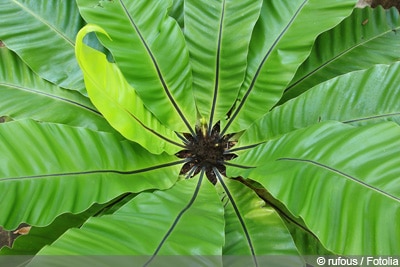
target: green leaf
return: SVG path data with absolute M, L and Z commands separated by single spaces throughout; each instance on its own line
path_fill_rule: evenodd
M 250 169 L 228 168 L 227 173 L 232 176 L 248 177 L 262 184 L 275 198 L 284 203 L 293 215 L 302 217 L 307 226 L 319 239 L 325 247 L 335 253 L 350 255 L 394 255 L 400 251 L 400 229 L 395 223 L 388 223 L 388 217 L 392 221 L 400 221 L 400 186 L 398 174 L 400 170 L 400 126 L 391 122 L 357 127 L 334 122 L 323 122 L 304 129 L 291 132 L 275 140 L 270 141 L 242 154 L 234 161 L 238 164 L 256 167 Z
M 214 186 L 201 175 L 194 178 L 181 181 L 175 184 L 172 188 L 167 190 L 141 193 L 113 214 L 91 219 L 79 229 L 72 229 L 49 247 L 42 250 L 38 255 L 138 255 L 142 257 L 135 257 L 135 266 L 141 266 L 150 263 L 151 266 L 168 266 L 168 260 L 183 261 L 190 259 L 184 266 L 220 266 L 220 257 L 208 257 L 216 255 L 221 255 L 223 243 L 223 208 Z M 39 257 L 38 265 L 43 264 L 40 260 L 51 260 L 51 257 Z M 178 257 L 162 257 L 167 255 L 180 255 Z
M 287 255 L 286 262 L 278 266 L 302 266 L 303 262 L 297 257 L 298 253 L 294 243 L 290 234 L 284 223 L 276 211 L 257 196 L 256 193 L 239 182 L 219 176 L 218 179 L 222 188 L 225 205 L 225 242 L 223 255 L 249 255 L 249 257 L 241 257 L 242 261 L 237 262 L 239 257 L 226 257 L 225 265 L 230 266 L 264 266 L 266 262 L 263 263 L 263 258 L 256 256 L 275 255 Z M 271 257 L 266 259 L 270 261 Z
M 146 0 L 134 1 L 120 1 L 77 0 L 80 11 L 87 22 L 98 25 L 105 30 L 111 39 L 104 36 L 99 36 L 100 40 L 110 51 L 129 84 L 133 86 L 147 108 L 165 125 L 178 132 L 186 131 L 194 126 L 196 121 L 196 111 L 193 101 L 191 86 L 192 79 L 188 53 L 183 34 L 177 22 L 166 15 L 171 1 L 150 1 Z
M 173 131 L 168 129 L 164 126 L 145 108 L 143 103 L 137 95 L 134 89 L 127 82 L 116 64 L 107 61 L 106 55 L 84 44 L 83 39 L 86 34 L 93 31 L 98 33 L 108 35 L 103 29 L 95 25 L 88 24 L 78 33 L 76 45 L 76 56 L 84 74 L 86 88 L 91 99 L 96 106 L 114 128 L 118 130 L 123 136 L 130 140 L 137 142 L 152 153 L 159 154 L 165 151 L 171 154 L 175 154 L 182 145 L 180 139 Z M 160 105 L 159 110 L 167 112 Z
M 114 130 L 105 120 L 92 104 L 89 99 L 76 92 L 60 88 L 44 80 L 31 71 L 16 54 L 4 47 L 0 47 L 0 94 L 2 101 L 0 108 L 0 115 L 6 115 L 14 119 L 23 119 L 30 118 L 35 120 L 59 123 L 90 128 L 96 130 L 114 132 Z
M 0 224 L 7 229 L 14 229 L 21 222 L 25 222 L 31 225 L 40 226 L 46 225 L 59 215 L 66 212 L 77 213 L 81 212 L 89 207 L 94 203 L 104 203 L 126 192 L 138 192 L 149 189 L 156 188 L 164 189 L 171 187 L 178 177 L 179 167 L 176 157 L 163 154 L 157 156 L 149 153 L 138 145 L 125 141 L 121 142 L 117 136 L 106 133 L 96 132 L 86 129 L 54 124 L 38 123 L 31 121 L 18 121 L 0 124 L 0 188 L 2 193 Z
M 357 70 L 366 69 L 376 64 L 390 64 L 396 61 L 400 60 L 400 45 L 399 47 L 400 35 L 396 32 L 400 30 L 400 20 L 398 10 L 394 9 L 384 10 L 381 6 L 374 9 L 367 8 L 361 9 L 354 9 L 353 13 L 341 23 L 331 30 L 324 33 L 319 36 L 316 41 L 309 57 L 298 69 L 295 76 L 287 88 L 279 104 L 293 98 L 316 85 L 331 78 Z
M 184 11 L 183 13 L 184 7 L 184 0 L 173 0 L 173 4 L 169 11 L 169 16 L 170 16 L 176 20 L 181 28 L 184 28 Z
M 100 204 L 95 204 L 87 210 L 79 214 L 64 213 L 55 219 L 50 225 L 43 227 L 32 227 L 27 235 L 22 235 L 17 238 L 14 242 L 12 248 L 5 246 L 0 249 L 0 255 L 34 255 L 42 248 L 46 245 L 49 245 L 62 235 L 65 231 L 71 228 L 79 227 L 90 217 L 94 215 L 102 209 L 109 204 L 98 205 Z M 21 257 L 21 261 L 26 259 Z
M 78 65 L 74 57 L 74 43 L 75 35 L 84 23 L 78 11 L 75 1 L 63 1 L 51 0 L 47 1 L 25 0 L 4 0 L 0 2 L 0 38 L 10 49 L 14 51 L 28 64 L 31 69 L 45 79 L 61 87 L 78 90 L 84 94 L 83 78 Z
M 300 226 L 291 222 L 286 222 L 286 225 L 290 232 L 300 255 L 305 255 L 304 260 L 311 266 L 315 265 L 315 258 L 306 256 L 313 255 L 318 255 L 337 256 L 330 251 L 325 248 L 320 242 L 317 236 L 316 236 L 304 227 L 298 227 Z
M 279 215 L 282 219 L 290 233 L 296 245 L 298 252 L 302 255 L 332 255 L 333 253 L 324 248 L 318 239 L 318 237 L 307 229 L 304 222 L 301 218 L 293 216 L 284 204 L 275 199 L 263 186 L 253 180 L 240 178 L 236 178 L 236 179 L 250 188 L 265 202 L 267 206 L 273 208 Z M 304 260 L 312 266 L 315 264 L 315 258 L 305 257 L 304 256 Z M 297 252 L 296 254 L 293 254 L 293 258 L 298 256 Z
M 260 17 L 254 29 L 249 52 L 247 73 L 239 95 L 239 99 L 229 121 L 224 128 L 223 133 L 229 128 L 232 133 L 245 129 L 253 122 L 271 109 L 281 97 L 284 90 L 293 77 L 297 69 L 309 54 L 315 39 L 321 33 L 334 26 L 350 13 L 356 1 L 350 0 L 333 1 L 329 0 L 297 0 L 289 2 L 281 1 L 264 1 Z M 316 13 L 321 18 L 316 24 L 315 15 Z
M 259 16 L 262 0 L 224 0 L 214 1 L 210 9 L 210 2 L 205 0 L 192 0 L 185 2 L 185 35 L 191 56 L 190 60 L 193 70 L 193 87 L 196 100 L 196 104 L 202 116 L 209 119 L 209 131 L 214 123 L 225 118 L 226 115 L 235 101 L 246 72 L 248 49 L 252 30 Z
M 385 65 L 379 65 L 367 70 L 354 72 L 340 76 L 320 84 L 296 98 L 283 104 L 264 116 L 253 124 L 241 138 L 238 146 L 243 146 L 258 143 L 297 129 L 306 127 L 321 121 L 330 120 L 335 120 L 355 125 L 360 125 L 373 124 L 384 121 L 393 121 L 400 125 L 400 107 L 397 100 L 400 99 L 400 91 L 398 90 L 400 66 L 400 62 L 389 66 Z

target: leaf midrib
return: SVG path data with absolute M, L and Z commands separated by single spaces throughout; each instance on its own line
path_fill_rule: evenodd
M 27 7 L 15 0 L 12 1 L 17 5 L 23 10 L 31 15 L 39 21 L 45 25 L 51 30 L 55 32 L 55 33 L 63 38 L 67 43 L 73 47 L 75 46 L 75 43 L 71 40 L 64 34 L 51 24 L 47 21 L 45 20 L 41 17 L 36 14 L 31 10 Z
M 239 221 L 239 223 L 242 227 L 242 229 L 246 238 L 247 243 L 249 247 L 255 266 L 258 266 L 258 262 L 256 256 L 253 242 L 250 236 L 250 234 L 245 222 L 232 195 L 229 190 L 227 186 L 223 180 L 223 178 L 219 172 L 216 168 L 212 168 L 218 180 L 223 188 L 225 192 L 228 197 L 230 203 L 231 203 L 235 213 Z
M 226 2 L 227 1 L 223 0 L 222 5 L 221 17 L 220 20 L 217 45 L 216 61 L 215 72 L 215 80 L 213 97 L 211 109 L 209 122 L 208 129 L 208 133 L 211 134 L 213 121 L 215 112 L 216 104 L 218 96 L 219 89 L 220 73 L 221 48 L 222 36 L 222 32 L 225 15 L 225 10 Z
M 124 12 L 133 28 L 134 29 L 150 57 L 156 71 L 159 79 L 164 91 L 177 113 L 193 136 L 195 136 L 196 135 L 192 127 L 173 97 L 167 84 L 163 76 L 159 65 L 148 44 L 142 34 L 138 26 L 130 14 L 128 10 L 123 1 L 124 0 L 119 0 L 119 1 Z
M 175 218 L 171 226 L 170 226 L 165 234 L 159 243 L 157 247 L 150 258 L 143 266 L 148 266 L 154 259 L 158 254 L 162 247 L 170 236 L 182 217 L 192 206 L 197 198 L 198 195 L 200 190 L 205 171 L 203 170 L 202 169 L 200 176 L 200 177 L 194 190 L 193 194 L 191 198 L 187 204 L 178 214 Z
M 341 122 L 345 123 L 352 123 L 361 121 L 372 120 L 382 118 L 391 117 L 400 116 L 400 112 L 395 112 L 393 113 L 385 113 L 379 114 L 363 117 L 351 119 L 344 121 Z
M 320 70 L 326 67 L 333 62 L 341 58 L 355 49 L 368 43 L 373 41 L 378 38 L 387 34 L 388 34 L 394 30 L 400 30 L 400 25 L 399 27 L 392 29 L 386 31 L 371 38 L 359 43 L 356 45 L 345 50 L 338 54 L 334 57 L 322 64 L 294 83 L 286 88 L 284 92 L 285 93 L 286 93 L 299 84 Z
M 107 98 L 110 102 L 119 107 L 119 109 L 125 112 L 147 131 L 153 135 L 169 143 L 179 147 L 185 148 L 185 146 L 170 139 L 157 132 L 146 125 L 136 116 L 130 111 L 126 108 L 118 101 L 117 102 L 117 98 L 112 97 L 107 93 L 101 90 L 99 93 L 102 93 L 103 97 Z M 96 84 L 96 81 L 91 74 L 86 78 L 90 80 L 92 84 Z M 144 104 L 140 103 L 143 107 L 145 110 Z M 156 120 L 156 118 L 154 118 L 152 113 L 152 118 Z
M 277 37 L 274 41 L 269 49 L 267 50 L 265 55 L 259 64 L 253 78 L 252 79 L 250 84 L 238 106 L 235 110 L 233 114 L 224 128 L 221 132 L 220 135 L 224 135 L 243 107 L 254 86 L 263 67 L 266 61 L 269 57 L 269 56 L 278 44 L 284 35 L 297 17 L 300 12 L 309 0 L 304 0 L 298 8 L 292 17 L 282 31 Z
M 44 96 L 50 98 L 59 100 L 78 107 L 81 108 L 85 109 L 103 118 L 102 114 L 93 108 L 86 106 L 83 104 L 73 101 L 69 99 L 58 96 L 52 94 L 39 91 L 28 87 L 20 86 L 9 83 L 0 83 L 0 86 L 2 86 L 24 91 L 30 93 Z
M 80 171 L 72 172 L 57 173 L 26 176 L 12 177 L 4 178 L 0 178 L 0 183 L 9 181 L 14 180 L 21 180 L 38 178 L 55 177 L 71 176 L 78 175 L 89 175 L 103 173 L 110 173 L 124 175 L 129 175 L 143 173 L 152 171 L 173 166 L 185 163 L 187 160 L 178 160 L 180 161 L 175 161 L 167 163 L 156 165 L 135 170 L 125 171 L 111 169 L 99 170 Z
M 370 189 L 377 193 L 393 200 L 400 203 L 400 198 L 390 194 L 378 188 L 368 184 L 365 182 L 340 170 L 322 163 L 312 160 L 308 159 L 296 158 L 292 158 L 289 157 L 285 158 L 280 158 L 276 160 L 279 161 L 291 161 L 300 162 L 313 165 L 324 169 L 337 174 L 343 177 L 352 182 L 354 182 L 362 187 Z

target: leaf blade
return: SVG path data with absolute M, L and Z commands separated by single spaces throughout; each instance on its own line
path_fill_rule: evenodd
M 213 185 L 206 180 L 197 177 L 179 182 L 169 190 L 150 193 L 143 193 L 137 196 L 113 214 L 91 219 L 80 229 L 75 229 L 68 232 L 51 246 L 41 251 L 39 255 L 56 255 L 60 253 L 70 255 L 82 255 L 83 251 L 88 252 L 93 255 L 139 255 L 135 259 L 138 264 L 146 266 L 146 262 L 153 264 L 164 264 L 170 260 L 180 262 L 191 258 L 191 264 L 197 265 L 212 264 L 218 264 L 220 259 L 212 257 L 221 253 L 223 241 L 223 210 L 217 193 Z M 204 223 L 212 220 L 212 226 Z M 164 257 L 168 255 L 176 255 L 179 257 Z M 81 242 L 76 243 L 75 238 L 79 238 Z M 160 245 L 162 245 L 154 257 L 155 253 Z M 99 237 L 93 239 L 94 235 Z M 144 231 L 150 229 L 154 231 Z M 84 251 L 81 247 L 85 247 Z
M 271 207 L 267 205 L 251 190 L 240 183 L 231 179 L 225 179 L 217 175 L 219 181 L 227 198 L 225 205 L 225 225 L 226 239 L 223 251 L 224 255 L 248 255 L 248 257 L 226 257 L 225 265 L 256 266 L 261 266 L 266 264 L 261 256 L 274 255 L 283 255 L 287 256 L 285 263 L 280 263 L 279 266 L 302 266 L 303 262 L 298 256 L 297 250 L 290 234 L 285 225 L 275 210 Z M 267 258 L 265 259 L 270 262 L 273 258 Z M 234 261 L 239 259 L 241 259 L 240 263 Z
M 329 120 L 335 120 L 354 125 L 362 125 L 373 124 L 385 121 L 392 121 L 400 125 L 400 110 L 397 100 L 400 97 L 397 85 L 400 81 L 398 75 L 400 68 L 400 63 L 397 62 L 391 65 L 377 65 L 367 70 L 363 70 L 350 73 L 329 80 L 318 85 L 294 99 L 285 103 L 281 106 L 277 107 L 257 121 L 247 130 L 240 140 L 238 145 L 241 146 L 263 142 L 294 130 L 306 127 L 319 122 Z M 357 90 L 349 90 L 349 86 Z
M 1 170 L 0 191 L 5 192 L 1 206 L 0 224 L 9 229 L 15 228 L 22 220 L 31 225 L 43 226 L 47 224 L 60 214 L 65 212 L 78 213 L 86 209 L 94 203 L 104 203 L 126 192 L 137 192 L 153 188 L 168 188 L 176 181 L 179 171 L 179 164 L 183 163 L 168 155 L 152 155 L 138 145 L 124 141 L 112 134 L 91 131 L 86 129 L 56 124 L 38 123 L 31 121 L 16 121 L 0 124 L 0 134 L 2 141 L 0 145 Z M 75 198 L 64 198 L 65 195 L 73 195 Z
M 176 22 L 166 14 L 170 1 L 101 1 L 100 3 L 96 0 L 78 0 L 79 9 L 86 21 L 98 25 L 108 33 L 112 40 L 99 36 L 102 43 L 111 51 L 117 64 L 127 80 L 135 89 L 145 105 L 163 124 L 172 129 L 182 132 L 189 129 L 191 133 L 194 133 L 192 128 L 196 121 L 196 111 L 194 106 L 191 85 L 191 70 L 189 64 L 189 57 L 181 30 Z M 160 107 L 164 108 L 160 112 Z
M 128 84 L 120 70 L 115 63 L 111 63 L 106 59 L 106 55 L 84 44 L 83 39 L 85 35 L 91 32 L 95 32 L 106 35 L 108 35 L 103 29 L 96 25 L 88 24 L 78 33 L 76 45 L 76 54 L 78 62 L 84 74 L 85 82 L 89 96 L 95 105 L 102 113 L 112 126 L 128 139 L 137 142 L 152 153 L 159 154 L 165 151 L 171 154 L 176 153 L 179 147 L 182 147 L 181 141 L 175 133 L 164 126 L 145 107 L 133 88 Z M 162 107 L 158 107 L 160 111 L 165 111 Z
M 63 89 L 56 86 L 40 78 L 28 68 L 17 55 L 5 47 L 0 47 L 0 56 L 1 60 L 0 65 L 0 93 L 3 100 L 0 109 L 0 114 L 9 116 L 14 119 L 33 119 L 41 121 L 60 123 L 75 126 L 86 127 L 95 130 L 114 132 L 114 129 L 110 126 L 87 98 L 77 92 Z M 15 104 L 15 99 L 18 99 L 18 105 Z
M 293 77 L 297 68 L 308 56 L 315 38 L 322 32 L 332 27 L 350 13 L 355 1 L 346 0 L 342 1 L 326 1 L 298 0 L 288 5 L 283 1 L 278 2 L 264 1 L 263 9 L 259 20 L 255 27 L 250 45 L 247 74 L 239 95 L 235 110 L 224 128 L 223 133 L 229 130 L 235 132 L 245 129 L 253 122 L 271 109 L 280 98 L 287 85 Z M 314 13 L 323 14 L 324 19 L 318 23 L 314 23 Z
M 14 51 L 37 73 L 45 79 L 61 87 L 76 90 L 84 94 L 83 78 L 78 65 L 74 58 L 74 38 L 79 29 L 84 23 L 79 14 L 75 1 L 67 1 L 61 2 L 54 0 L 43 2 L 39 2 L 31 0 L 12 0 L 0 2 L 0 12 L 1 24 L 0 38 L 4 43 L 8 47 Z M 68 20 L 63 19 L 64 14 L 68 14 Z M 48 63 L 50 59 L 51 64 Z
M 3 256 L 17 255 L 22 256 L 34 255 L 42 248 L 47 245 L 49 245 L 62 235 L 66 231 L 71 228 L 78 227 L 82 225 L 86 220 L 104 207 L 106 205 L 94 205 L 87 210 L 81 213 L 77 214 L 66 213 L 62 214 L 47 226 L 41 227 L 32 227 L 27 235 L 22 235 L 17 238 L 12 245 L 12 248 L 5 246 L 0 249 L 0 255 Z M 20 264 L 24 264 L 25 258 L 22 257 L 14 258 L 20 260 Z
M 322 82 L 334 77 L 357 70 L 366 69 L 376 64 L 390 64 L 399 60 L 399 56 L 400 51 L 397 46 L 400 37 L 396 33 L 400 28 L 400 18 L 397 10 L 394 9 L 384 10 L 381 6 L 374 9 L 367 8 L 361 9 L 354 9 L 352 14 L 333 29 L 320 35 L 316 41 L 309 57 L 299 68 L 289 86 L 285 90 L 285 92 L 278 105 L 300 94 L 306 90 Z M 353 34 L 345 34 L 350 31 Z M 366 24 L 362 23 L 367 20 Z
M 211 10 L 208 1 L 185 1 L 185 36 L 191 57 L 191 63 L 193 70 L 193 82 L 196 104 L 202 116 L 209 119 L 208 127 L 212 127 L 214 123 L 225 118 L 237 96 L 240 86 L 244 79 L 245 70 L 247 63 L 247 54 L 252 30 L 259 15 L 262 1 L 238 1 L 222 0 L 214 3 Z
M 286 205 L 293 215 L 302 217 L 309 229 L 313 231 L 325 247 L 335 253 L 350 255 L 368 254 L 375 255 L 390 255 L 399 249 L 398 239 L 400 232 L 394 225 L 388 225 L 386 221 L 387 216 L 399 217 L 400 199 L 400 189 L 398 185 L 399 157 L 399 145 L 400 127 L 393 123 L 386 123 L 357 127 L 331 122 L 322 122 L 316 125 L 289 133 L 275 140 L 260 146 L 252 151 L 242 155 L 238 159 L 245 162 L 257 158 L 256 168 L 245 172 L 231 168 L 226 171 L 232 171 L 231 175 L 244 174 L 248 177 L 261 183 L 275 197 Z M 255 153 L 264 154 L 258 158 Z M 356 196 L 358 201 L 353 201 Z M 301 143 L 297 142 L 301 138 Z

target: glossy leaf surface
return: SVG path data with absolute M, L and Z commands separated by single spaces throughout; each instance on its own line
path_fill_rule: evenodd
M 134 265 L 191 266 L 290 266 L 316 264 L 303 255 L 315 254 L 336 255 L 391 255 L 399 252 L 400 230 L 394 222 L 399 221 L 400 201 L 400 129 L 398 118 L 399 66 L 392 51 L 381 50 L 386 65 L 377 65 L 378 56 L 354 65 L 358 71 L 338 70 L 296 98 L 276 106 L 288 85 L 309 72 L 304 66 L 321 64 L 319 53 L 349 61 L 355 58 L 345 50 L 363 51 L 358 30 L 334 51 L 330 51 L 338 36 L 351 35 L 350 25 L 362 27 L 368 44 L 378 49 L 379 43 L 371 40 L 392 36 L 388 29 L 396 29 L 398 21 L 390 11 L 356 11 L 348 18 L 357 0 L 269 0 L 257 1 L 215 0 L 209 1 L 175 0 L 79 0 L 59 5 L 77 4 L 88 25 L 77 35 L 76 56 L 84 72 L 86 86 L 93 106 L 83 94 L 62 89 L 59 85 L 44 81 L 46 77 L 10 51 L 1 54 L 0 95 L 6 105 L 0 107 L 0 225 L 13 230 L 22 222 L 33 225 L 32 237 L 20 238 L 13 250 L 1 250 L 10 254 L 21 254 L 38 233 L 54 230 L 49 239 L 38 238 L 36 245 L 25 251 L 39 254 L 32 263 L 38 266 L 130 266 Z M 27 40 L 38 41 L 32 20 L 20 21 L 15 24 L 3 23 L 6 34 Z M 53 66 L 51 50 L 64 54 L 64 46 L 50 46 L 46 70 Z M 37 20 L 45 23 L 59 18 L 59 7 L 54 7 L 54 17 L 36 16 Z M 50 38 L 43 35 L 49 43 L 60 34 L 68 36 L 69 29 L 60 27 Z M 38 14 L 48 14 L 48 6 L 37 3 Z M 0 5 L 24 3 L 35 3 L 26 0 L 4 1 Z M 65 25 L 74 8 L 64 12 L 61 24 Z M 86 211 L 90 213 L 77 224 L 73 221 Z M 364 14 L 375 21 L 359 21 Z M 91 207 L 105 207 L 90 214 Z M 331 64 L 331 68 L 341 68 L 341 64 Z M 57 60 L 53 68 L 62 68 Z M 69 222 L 58 224 L 63 217 Z M 208 130 L 219 119 L 219 125 Z M 56 254 L 67 255 L 65 262 L 61 257 Z M 66 60 L 65 70 L 70 71 Z M 31 99 L 32 109 L 27 108 Z
M 350 14 L 355 1 L 347 0 L 336 1 L 322 0 L 295 0 L 289 4 L 284 1 L 264 1 L 260 17 L 255 27 L 250 44 L 247 73 L 241 89 L 238 101 L 229 121 L 226 127 L 231 127 L 230 131 L 234 132 L 245 129 L 255 120 L 270 110 L 280 98 L 285 88 L 293 77 L 296 70 L 306 58 L 310 52 L 314 41 L 318 35 L 334 26 Z M 318 14 L 321 18 L 316 24 L 314 14 Z
M 10 49 L 14 51 L 37 73 L 47 80 L 61 87 L 78 90 L 84 94 L 83 78 L 78 65 L 74 57 L 75 36 L 84 23 L 78 11 L 75 1 L 63 1 L 51 0 L 47 1 L 25 0 L 2 0 L 0 3 L 0 38 Z
M 193 69 L 193 88 L 196 100 L 196 105 L 203 117 L 209 119 L 208 126 L 212 127 L 216 122 L 225 118 L 237 96 L 241 85 L 243 81 L 247 65 L 247 54 L 252 30 L 259 16 L 262 1 L 258 0 L 226 0 L 214 1 L 212 4 L 208 1 L 204 1 L 193 0 L 185 2 L 184 12 L 185 16 L 185 35 L 191 58 L 190 62 Z M 210 8 L 210 3 L 213 8 Z
M 395 63 L 392 65 L 379 65 L 367 70 L 350 73 L 330 80 L 320 84 L 293 100 L 288 102 L 283 105 L 276 108 L 252 125 L 242 137 L 239 145 L 246 145 L 253 144 L 274 138 L 279 135 L 323 121 L 330 120 L 335 120 L 354 125 L 358 125 L 373 124 L 384 121 L 393 121 L 400 125 L 400 107 L 397 100 L 400 99 L 400 93 L 397 86 L 400 82 L 400 78 L 398 74 L 400 70 L 400 63 Z M 356 92 L 353 88 L 357 88 Z
M 217 193 L 213 185 L 208 180 L 199 177 L 193 179 L 180 181 L 171 189 L 140 194 L 118 210 L 113 214 L 91 219 L 80 229 L 72 229 L 51 246 L 41 251 L 38 255 L 58 255 L 62 254 L 77 255 L 138 255 L 136 264 L 141 266 L 145 264 L 156 265 L 165 264 L 171 259 L 182 264 L 189 264 L 186 260 L 191 259 L 190 265 L 198 266 L 211 265 L 220 265 L 220 259 L 213 257 L 199 257 L 204 256 L 220 255 L 223 242 L 223 209 Z M 168 255 L 180 255 L 180 257 L 172 258 L 164 257 Z M 50 258 L 38 258 L 46 261 Z M 205 220 L 213 223 L 204 224 Z
M 376 64 L 389 64 L 394 62 L 400 60 L 400 48 L 398 44 L 400 41 L 400 36 L 398 32 L 400 29 L 400 21 L 399 12 L 395 9 L 384 10 L 381 6 L 374 9 L 367 8 L 361 9 L 355 9 L 351 15 L 333 29 L 322 34 L 315 41 L 314 46 L 309 57 L 298 69 L 295 76 L 287 88 L 280 102 L 281 103 L 296 96 L 322 82 L 332 78 L 352 71 L 366 69 Z
M 130 85 L 134 87 L 147 108 L 165 125 L 176 131 L 186 131 L 194 126 L 196 121 L 196 111 L 193 101 L 193 95 L 191 89 L 191 69 L 189 63 L 189 54 L 186 48 L 183 35 L 177 22 L 167 15 L 167 9 L 170 3 L 169 1 L 159 1 L 155 2 L 146 0 L 134 1 L 121 0 L 117 1 L 77 0 L 80 11 L 87 22 L 98 25 L 106 31 L 110 38 L 99 36 L 102 42 L 112 53 L 116 62 Z
M 228 169 L 228 175 L 243 175 L 259 182 L 270 191 L 272 195 L 285 204 L 293 215 L 302 217 L 308 227 L 328 249 L 336 253 L 350 255 L 364 254 L 379 255 L 394 255 L 400 248 L 400 244 L 394 236 L 400 236 L 398 225 L 387 222 L 389 213 L 392 221 L 400 220 L 400 191 L 398 174 L 400 166 L 400 126 L 393 123 L 385 123 L 360 127 L 355 127 L 334 122 L 322 122 L 307 128 L 292 132 L 277 139 L 261 145 L 239 156 L 237 163 L 256 167 L 245 171 L 233 168 Z M 372 238 L 375 242 L 369 242 Z
M 0 249 L 0 255 L 8 255 L 33 256 L 42 248 L 47 245 L 49 245 L 61 236 L 66 231 L 71 228 L 79 227 L 90 217 L 95 215 L 104 208 L 105 208 L 107 204 L 99 205 L 100 204 L 95 204 L 87 210 L 79 214 L 65 213 L 59 216 L 52 222 L 48 225 L 43 227 L 31 227 L 31 228 L 28 234 L 19 236 L 13 243 L 12 249 L 6 246 Z M 21 265 L 25 259 L 24 257 L 16 257 L 13 259 L 21 259 Z
M 6 115 L 14 119 L 23 119 L 30 118 L 35 120 L 59 123 L 90 128 L 96 130 L 115 132 L 114 129 L 105 121 L 103 117 L 92 104 L 88 98 L 78 93 L 63 89 L 44 80 L 30 70 L 26 65 L 16 54 L 4 47 L 0 47 L 0 86 L 2 101 L 0 108 L 0 115 Z M 18 104 L 15 104 L 15 99 L 18 99 Z
M 74 213 L 81 212 L 95 203 L 104 203 L 126 192 L 135 192 L 155 188 L 169 188 L 176 180 L 180 168 L 175 164 L 178 160 L 174 157 L 165 155 L 152 155 L 139 146 L 123 141 L 111 134 L 96 132 L 81 128 L 69 127 L 64 125 L 37 123 L 30 121 L 0 123 L 0 162 L 1 166 L 0 189 L 3 193 L 0 208 L 5 216 L 0 217 L 0 224 L 9 229 L 14 229 L 22 221 L 32 225 L 42 226 L 48 224 L 57 216 L 62 213 L 69 212 Z
M 134 90 L 127 82 L 116 64 L 108 62 L 106 55 L 84 44 L 83 39 L 86 34 L 94 31 L 103 34 L 108 34 L 101 28 L 95 25 L 87 24 L 79 33 L 77 37 L 76 56 L 84 74 L 86 88 L 91 99 L 112 126 L 128 139 L 138 143 L 153 153 L 158 154 L 167 151 L 171 154 L 176 153 L 182 145 L 181 141 L 175 133 L 164 126 L 145 107 L 143 103 Z M 158 107 L 161 112 L 163 107 Z
M 279 266 L 302 266 L 302 261 L 296 257 L 297 250 L 289 232 L 282 220 L 275 210 L 258 197 L 256 193 L 250 189 L 243 186 L 243 184 L 233 180 L 219 177 L 219 181 L 223 191 L 223 199 L 225 210 L 225 229 L 226 237 L 223 254 L 226 255 L 247 255 L 250 257 L 231 257 L 233 258 L 226 257 L 225 265 L 230 266 L 262 266 L 268 263 L 260 256 L 271 255 L 287 255 L 285 263 L 281 262 Z M 237 262 L 239 258 L 241 261 Z

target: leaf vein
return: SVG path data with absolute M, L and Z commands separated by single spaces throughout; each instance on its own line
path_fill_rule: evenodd
M 4 182 L 12 180 L 22 180 L 38 178 L 54 177 L 58 177 L 78 175 L 87 175 L 103 173 L 111 173 L 125 175 L 129 175 L 142 173 L 173 166 L 176 165 L 181 164 L 186 162 L 186 160 L 178 160 L 180 161 L 176 161 L 157 165 L 140 169 L 128 171 L 112 170 L 114 169 L 98 170 L 82 171 L 72 172 L 58 173 L 48 174 L 34 175 L 26 176 L 12 177 L 4 178 L 0 179 L 0 182 Z
M 285 93 L 289 91 L 300 83 L 314 74 L 318 71 L 324 68 L 333 62 L 339 59 L 349 53 L 355 49 L 368 43 L 393 31 L 393 29 L 388 30 L 384 32 L 368 39 L 353 46 L 343 51 L 337 55 L 328 60 L 313 70 L 311 71 L 306 75 L 285 89 Z M 395 30 L 396 30 L 400 29 L 400 27 L 398 27 L 394 29 Z
M 215 80 L 214 91 L 211 110 L 209 122 L 208 129 L 209 134 L 211 134 L 214 115 L 215 111 L 219 88 L 220 71 L 221 47 L 222 35 L 223 25 L 225 14 L 225 9 L 226 1 L 224 0 L 222 3 L 222 9 L 219 28 L 218 39 L 217 48 L 216 61 Z
M 157 73 L 158 77 L 167 96 L 173 106 L 192 135 L 195 136 L 195 133 L 188 121 L 181 110 L 173 97 L 167 84 L 163 76 L 158 63 L 157 62 L 149 46 L 143 36 L 139 28 L 133 19 L 123 1 L 124 0 L 119 0 L 123 9 L 131 24 L 135 30 L 139 37 L 146 50 L 152 61 Z
M 342 171 L 339 170 L 324 164 L 313 160 L 294 158 L 279 158 L 278 161 L 285 161 L 283 160 L 290 161 L 294 161 L 308 163 L 317 166 L 335 173 L 340 175 L 351 181 L 355 182 L 360 185 L 364 187 L 366 187 L 384 196 L 392 199 L 396 201 L 400 201 L 400 198 L 390 194 L 378 188 L 368 184 L 365 182 Z
M 193 193 L 193 195 L 188 204 L 180 211 L 170 227 L 167 232 L 162 239 L 151 257 L 143 266 L 148 266 L 151 262 L 157 255 L 160 250 L 174 229 L 185 212 L 192 206 L 198 195 L 205 171 L 203 169 L 202 171 L 199 180 Z
M 221 184 L 225 192 L 228 197 L 230 202 L 241 225 L 251 252 L 255 266 L 258 266 L 258 262 L 256 257 L 254 248 L 253 241 L 252 241 L 246 225 L 242 217 L 234 199 L 224 181 L 218 170 L 215 168 L 213 168 L 214 173 L 215 173 L 218 180 Z
M 360 121 L 371 120 L 381 118 L 389 117 L 400 116 L 400 112 L 394 112 L 396 113 L 391 113 L 375 115 L 361 118 L 353 119 L 345 121 L 342 122 L 344 123 L 351 123 Z
M 75 46 L 74 42 L 71 40 L 64 34 L 48 22 L 36 14 L 31 10 L 22 4 L 15 0 L 13 0 L 14 3 L 20 7 L 25 11 L 34 17 L 45 25 L 51 30 L 55 32 L 56 34 L 60 36 L 68 43 L 73 47 Z
M 235 109 L 234 113 L 231 117 L 228 122 L 225 126 L 221 133 L 221 136 L 224 135 L 227 130 L 238 115 L 245 103 L 248 97 L 252 91 L 264 64 L 273 50 L 277 45 L 283 36 L 289 28 L 297 16 L 304 6 L 308 1 L 309 0 L 304 0 L 303 2 L 296 11 L 285 27 L 275 40 L 271 46 L 267 51 L 265 55 L 262 60 L 258 66 L 250 85 L 239 104 L 239 106 Z
M 61 97 L 51 94 L 43 92 L 33 89 L 21 86 L 11 84 L 7 83 L 0 83 L 0 86 L 3 86 L 12 88 L 20 90 L 34 94 L 43 95 L 43 96 L 59 100 L 79 107 L 87 110 L 96 114 L 100 116 L 102 116 L 102 114 L 98 111 L 97 110 L 66 98 Z

